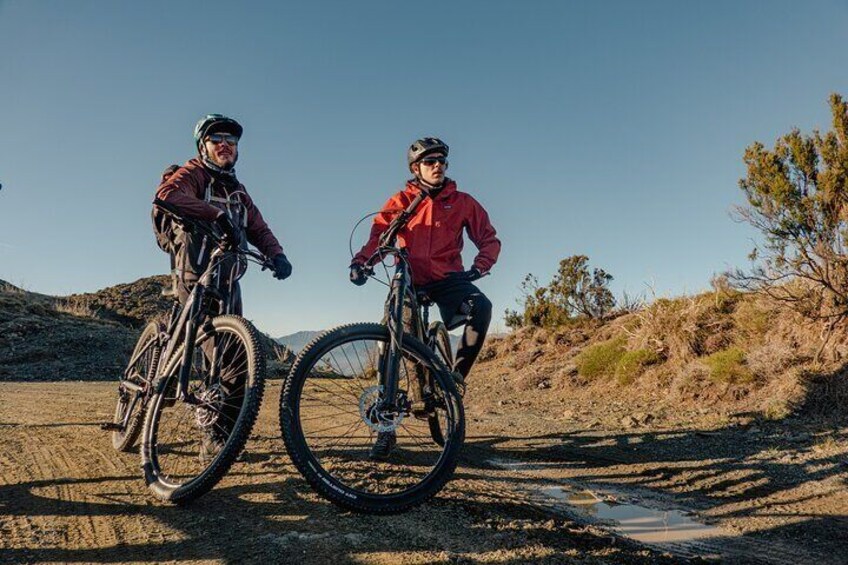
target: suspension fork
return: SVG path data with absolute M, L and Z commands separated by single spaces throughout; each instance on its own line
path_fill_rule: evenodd
M 181 401 L 186 401 L 189 378 L 192 367 L 194 351 L 194 344 L 197 336 L 198 328 L 198 322 L 204 296 L 204 286 L 200 280 L 195 287 L 193 300 L 191 302 L 191 307 L 188 313 L 184 341 L 184 348 L 176 395 Z
M 403 316 L 407 282 L 403 270 L 399 268 L 394 275 L 392 284 L 395 301 L 393 311 L 389 312 L 389 324 L 390 342 L 389 349 L 384 360 L 381 383 L 383 387 L 383 399 L 381 403 L 381 408 L 390 409 L 394 407 L 398 390 L 399 374 L 401 358 L 401 347 L 404 329 Z

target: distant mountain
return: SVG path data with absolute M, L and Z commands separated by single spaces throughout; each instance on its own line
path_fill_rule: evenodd
M 295 353 L 297 353 L 302 349 L 316 336 L 322 332 L 318 331 L 310 331 L 307 330 L 303 331 L 299 331 L 295 333 L 277 338 L 276 342 L 287 347 Z
M 355 368 L 354 366 L 364 362 L 362 358 L 370 356 L 373 352 L 352 349 L 352 344 L 348 344 L 342 347 L 340 354 L 332 359 L 323 360 L 330 363 L 334 366 L 327 369 L 345 374 L 350 374 Z M 293 353 L 297 354 L 317 336 L 322 331 L 301 331 L 277 338 L 276 342 L 290 349 Z M 455 352 L 462 336 L 458 335 L 450 334 L 451 349 Z

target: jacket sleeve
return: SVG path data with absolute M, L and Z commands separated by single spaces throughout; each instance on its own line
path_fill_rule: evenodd
M 205 190 L 203 174 L 184 166 L 179 168 L 169 177 L 161 183 L 156 192 L 156 198 L 160 199 L 173 205 L 187 217 L 207 221 L 213 221 L 221 214 L 221 210 L 204 201 L 202 197 Z
M 473 262 L 473 266 L 477 268 L 484 275 L 489 272 L 497 260 L 501 249 L 501 242 L 496 236 L 496 231 L 492 225 L 484 208 L 473 198 L 469 196 L 469 212 L 466 222 L 466 229 L 470 239 L 478 249 L 478 253 Z
M 380 237 L 387 228 L 398 212 L 404 209 L 401 199 L 402 192 L 390 197 L 383 206 L 380 212 L 375 217 L 371 229 L 368 241 L 354 257 L 352 263 L 364 265 L 366 262 L 377 249 Z
M 248 195 L 246 199 L 247 219 L 246 233 L 248 242 L 252 244 L 262 253 L 267 257 L 271 258 L 283 252 L 283 248 L 265 221 L 260 211 L 253 201 Z

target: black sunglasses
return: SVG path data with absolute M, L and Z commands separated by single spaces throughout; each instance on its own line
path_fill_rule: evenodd
M 429 166 L 431 166 L 437 163 L 443 164 L 443 165 L 447 163 L 447 159 L 444 157 L 428 157 L 421 160 L 420 162 Z
M 223 143 L 221 142 L 226 142 L 230 145 L 234 146 L 238 145 L 239 139 L 237 136 L 230 134 L 209 134 L 206 139 L 212 143 L 217 145 Z

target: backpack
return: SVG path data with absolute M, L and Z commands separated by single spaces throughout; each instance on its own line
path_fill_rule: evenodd
M 176 238 L 175 227 L 172 217 L 157 207 L 153 205 L 151 216 L 154 233 L 158 245 L 163 251 L 172 255 L 175 253 L 175 244 Z M 161 176 L 160 185 L 173 175 L 180 167 L 176 164 L 172 164 L 165 169 Z

